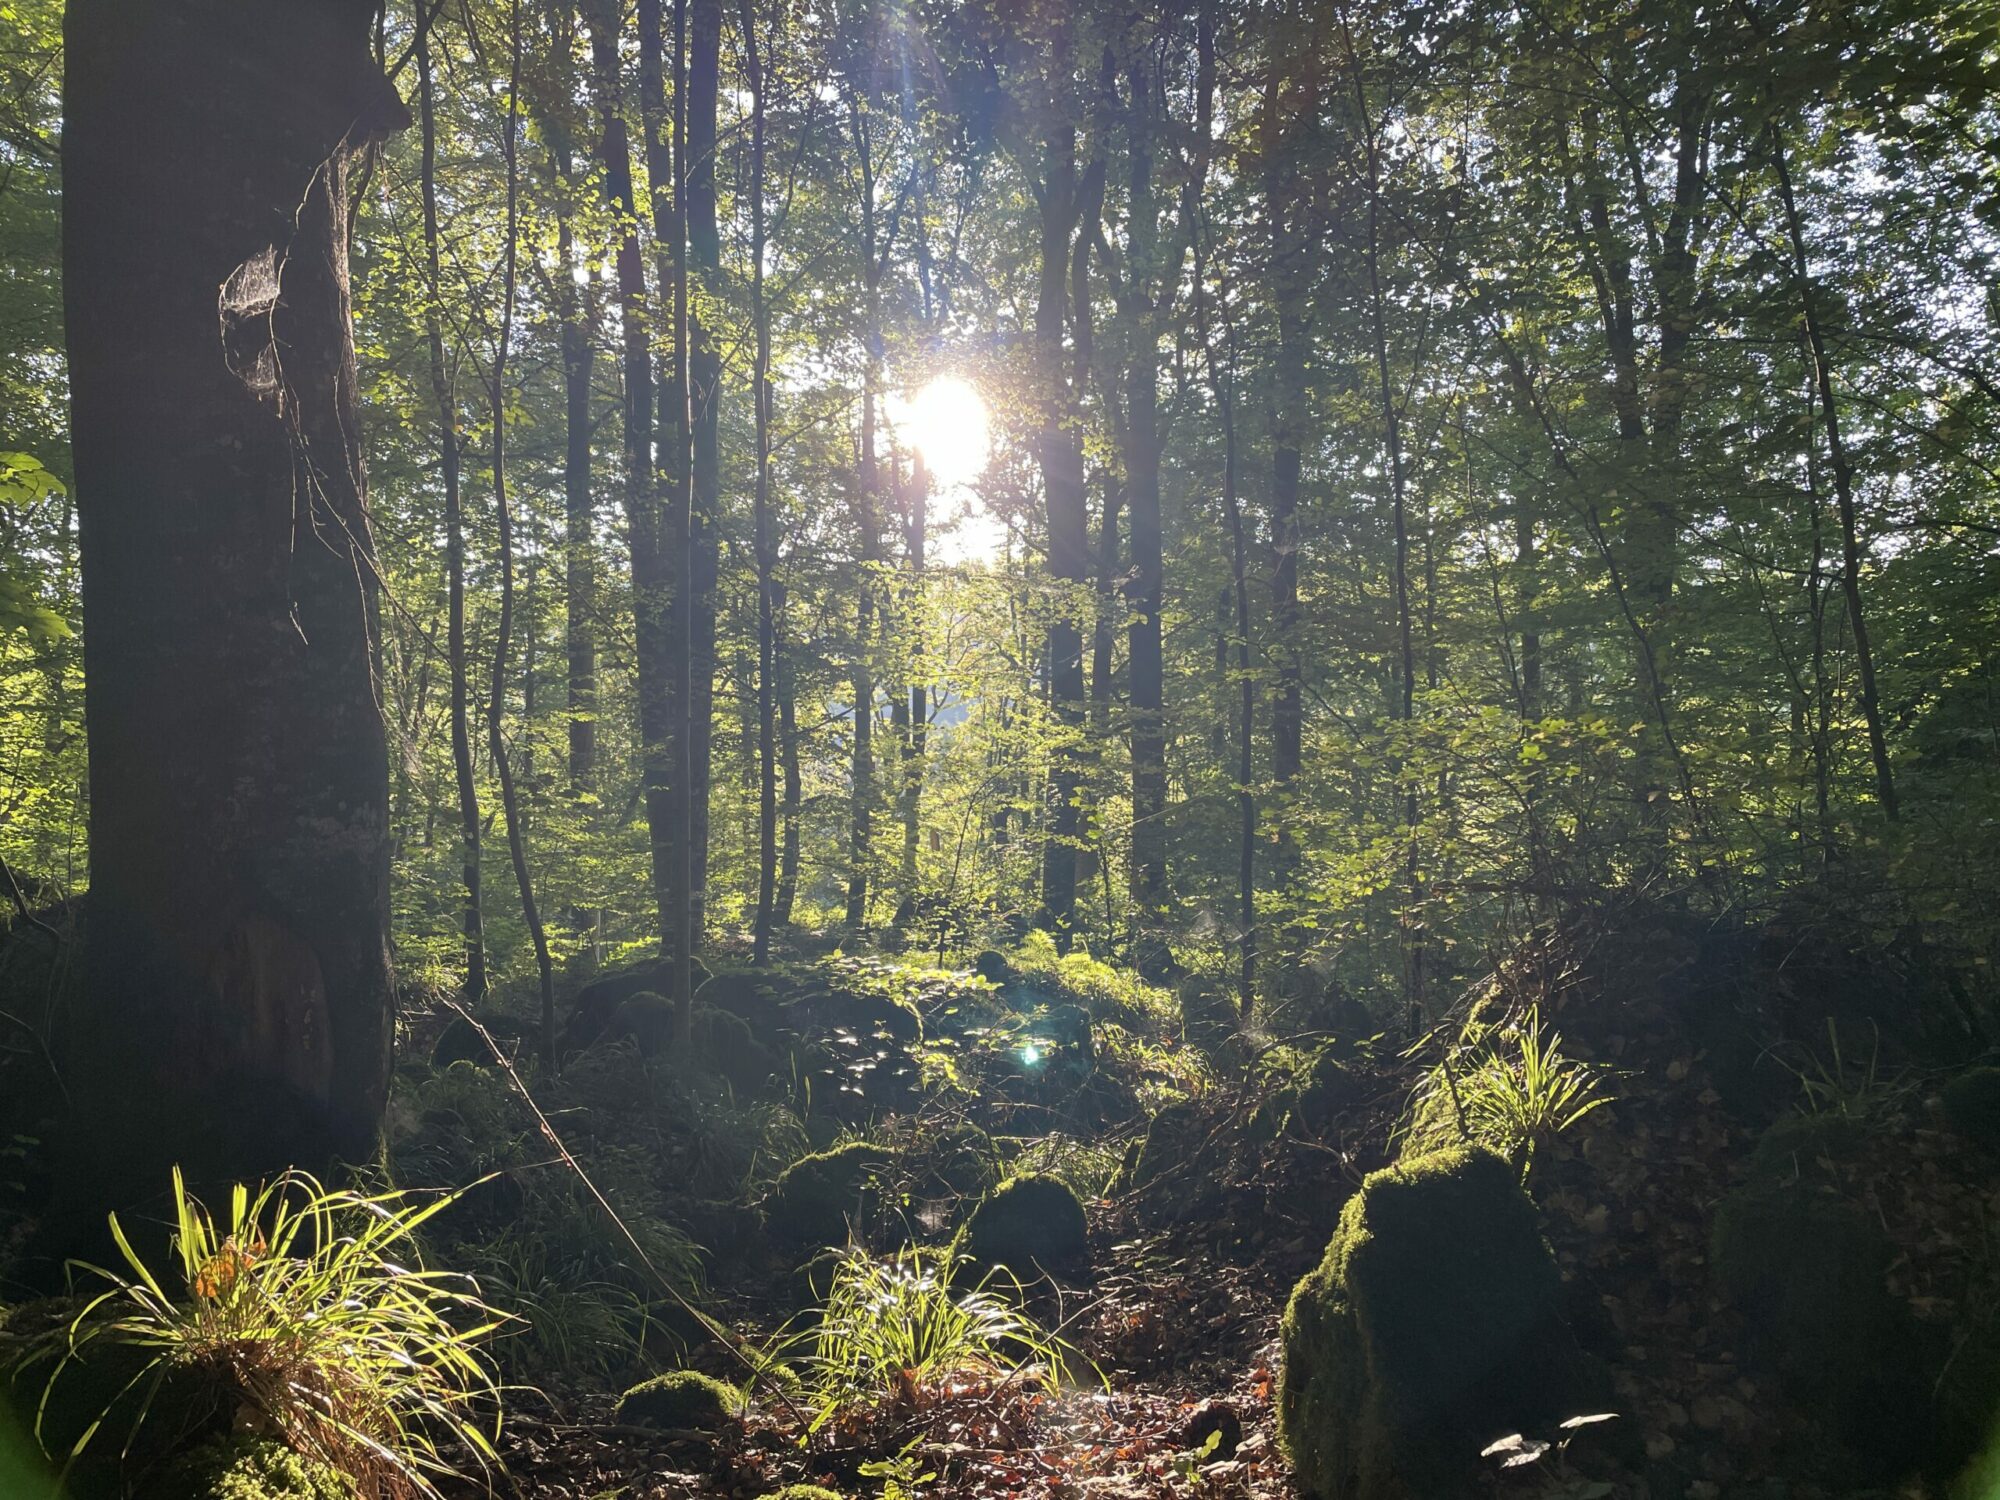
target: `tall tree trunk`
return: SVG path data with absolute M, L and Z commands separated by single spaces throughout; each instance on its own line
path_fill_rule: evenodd
M 573 273 L 578 260 L 569 194 L 576 179 L 567 148 L 559 156 L 558 280 L 565 401 L 564 495 L 565 499 L 565 648 L 567 663 L 568 773 L 572 789 L 581 792 L 593 789 L 596 771 L 597 694 L 595 526 L 592 487 L 592 380 L 595 355 L 596 298 L 593 289 L 578 286 Z
M 74 1112 L 63 1207 L 82 1216 L 159 1191 L 174 1160 L 199 1179 L 370 1157 L 388 1090 L 393 992 L 388 940 L 388 768 L 377 676 L 377 573 L 365 503 L 348 280 L 348 160 L 369 139 L 408 125 L 407 112 L 370 58 L 370 6 L 353 0 L 306 0 L 280 9 L 252 0 L 72 0 L 65 21 L 63 272 L 86 634 L 92 872 L 84 1013 L 69 1081 Z
M 796 710 L 796 686 L 790 653 L 786 650 L 783 632 L 784 592 L 781 584 L 774 586 L 773 674 L 779 704 L 779 746 L 783 772 L 782 795 L 782 833 L 778 882 L 773 905 L 773 923 L 782 926 L 791 921 L 798 885 L 801 860 L 803 781 Z
M 692 941 L 699 947 L 704 930 L 709 846 L 713 706 L 716 659 L 716 593 L 719 575 L 719 554 L 721 361 L 714 330 L 703 321 L 702 311 L 719 308 L 723 299 L 715 177 L 722 0 L 691 0 L 690 50 L 685 75 L 686 153 L 680 167 L 686 202 L 687 260 L 701 296 L 688 313 L 690 416 L 692 426 L 691 603 L 690 671 L 692 691 L 688 706 L 690 775 L 688 828 Z
M 876 697 L 872 657 L 875 620 L 875 571 L 880 558 L 877 440 L 881 377 L 879 287 L 883 268 L 875 196 L 876 177 L 865 104 L 857 96 L 850 109 L 859 174 L 863 300 L 864 370 L 856 492 L 859 568 L 857 581 L 856 632 L 851 676 L 853 725 L 850 821 L 850 867 L 846 895 L 845 928 L 856 935 L 866 928 L 875 795 L 873 733 Z
M 758 895 L 753 924 L 753 964 L 767 965 L 776 911 L 778 821 L 777 777 L 775 571 L 775 530 L 771 514 L 772 402 L 770 318 L 765 282 L 767 244 L 766 193 L 766 75 L 758 45 L 755 0 L 741 0 L 739 13 L 751 107 L 750 205 L 751 223 L 751 294 L 754 347 L 752 380 L 755 460 L 753 507 L 753 544 L 757 592 Z
M 436 188 L 436 123 L 429 26 L 419 28 L 416 42 L 421 128 L 420 172 L 427 273 L 425 315 L 431 382 L 439 420 L 440 480 L 443 489 L 447 584 L 447 661 L 450 679 L 450 728 L 459 818 L 464 903 L 460 914 L 466 967 L 463 993 L 468 1003 L 477 1006 L 487 993 L 481 890 L 481 825 L 471 740 L 465 610 L 465 550 L 462 485 L 462 446 L 455 384 L 443 337 L 441 304 L 444 296 Z
M 1037 443 L 1045 496 L 1050 574 L 1059 593 L 1051 612 L 1047 641 L 1050 698 L 1062 743 L 1057 747 L 1048 793 L 1049 811 L 1043 860 L 1042 916 L 1061 952 L 1068 950 L 1073 932 L 1082 792 L 1080 737 L 1084 713 L 1082 638 L 1077 618 L 1078 586 L 1086 580 L 1088 508 L 1083 466 L 1082 437 L 1063 349 L 1071 237 L 1075 231 L 1079 201 L 1075 126 L 1063 119 L 1051 118 L 1044 141 L 1041 180 L 1041 267 L 1036 322 L 1036 344 L 1042 408 Z
M 590 18 L 606 197 L 619 226 L 616 266 L 622 334 L 624 492 L 635 624 L 635 659 L 640 726 L 642 791 L 648 815 L 651 871 L 662 950 L 672 952 L 676 858 L 670 767 L 676 741 L 672 714 L 674 662 L 669 617 L 672 593 L 667 530 L 653 454 L 655 388 L 651 343 L 654 324 L 649 306 L 632 174 L 632 157 L 628 129 L 620 105 L 620 6 L 613 0 L 593 0 Z
M 511 19 L 511 62 L 504 153 L 507 203 L 502 278 L 502 310 L 490 377 L 491 463 L 501 569 L 501 587 L 487 715 L 488 742 L 506 821 L 509 850 L 523 915 L 536 958 L 542 1014 L 542 1047 L 545 1064 L 554 1068 L 556 1023 L 552 961 L 533 887 L 514 776 L 503 732 L 515 597 L 513 516 L 507 486 L 507 420 L 506 381 L 516 305 L 520 224 L 518 150 L 522 28 L 519 0 L 513 0 Z
M 929 713 L 929 690 L 919 671 L 913 673 L 904 696 L 904 730 L 899 748 L 901 756 L 899 799 L 903 839 L 900 872 L 900 901 L 904 912 L 913 912 L 918 890 L 918 872 L 924 766 Z M 926 562 L 929 477 L 921 453 L 913 452 L 911 468 L 906 480 L 906 543 L 911 580 L 909 611 L 914 622 L 923 620 Z M 920 651 L 914 657 L 920 669 L 924 660 Z
M 1877 800 L 1890 822 L 1898 820 L 1899 809 L 1880 708 L 1872 649 L 1864 612 L 1860 580 L 1861 554 L 1851 461 L 1842 434 L 1830 358 L 1783 140 L 1775 124 L 1767 129 L 1768 146 L 1776 173 L 1792 257 L 1793 274 L 1812 360 L 1813 376 L 1825 431 L 1841 529 L 1842 549 L 1842 588 L 1853 638 L 1861 701 L 1875 776 Z

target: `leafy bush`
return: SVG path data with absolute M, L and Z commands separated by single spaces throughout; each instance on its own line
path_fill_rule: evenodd
M 123 1393 L 138 1393 L 131 1432 L 140 1431 L 158 1393 L 169 1377 L 187 1377 L 219 1414 L 254 1423 L 300 1457 L 348 1476 L 363 1500 L 437 1496 L 434 1480 L 456 1474 L 445 1447 L 455 1441 L 485 1463 L 497 1460 L 483 1412 L 498 1414 L 497 1393 L 481 1344 L 500 1322 L 468 1278 L 423 1269 L 413 1256 L 415 1232 L 453 1200 L 447 1197 L 417 1205 L 401 1194 L 370 1196 L 325 1188 L 305 1173 L 292 1172 L 255 1192 L 236 1186 L 227 1219 L 220 1222 L 188 1194 L 177 1168 L 172 1179 L 176 1218 L 171 1267 L 157 1273 L 134 1251 L 115 1215 L 110 1226 L 127 1266 L 122 1272 L 85 1267 L 110 1285 L 85 1305 L 67 1330 L 67 1346 L 43 1394 L 39 1418 L 68 1367 L 97 1344 L 134 1351 L 140 1366 Z M 71 1456 L 89 1446 L 121 1401 L 115 1399 L 78 1438 Z
M 1601 1092 L 1604 1070 L 1563 1053 L 1559 1034 L 1544 1032 L 1537 1009 L 1531 1006 L 1522 1021 L 1470 1026 L 1456 1053 L 1429 1070 L 1414 1092 L 1398 1132 L 1403 1156 L 1421 1154 L 1467 1140 L 1486 1146 L 1513 1161 L 1526 1177 L 1537 1150 L 1612 1100 Z
M 950 1251 L 911 1247 L 886 1260 L 852 1250 L 841 1258 L 813 1333 L 800 1336 L 806 1384 L 815 1408 L 814 1428 L 856 1404 L 925 1405 L 956 1381 L 1015 1375 L 1053 1391 L 1064 1368 L 1060 1346 L 994 1288 L 1018 1286 L 992 1272 L 966 1291 L 953 1288 L 959 1264 Z

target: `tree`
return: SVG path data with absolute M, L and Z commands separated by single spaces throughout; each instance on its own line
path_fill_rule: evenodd
M 155 1190 L 173 1158 L 200 1172 L 243 1174 L 370 1154 L 386 1098 L 392 997 L 388 941 L 388 776 L 376 671 L 377 575 L 359 447 L 348 275 L 349 170 L 354 157 L 409 118 L 370 53 L 372 6 L 359 0 L 310 0 L 279 10 L 252 0 L 80 0 L 68 9 L 64 108 L 66 313 L 87 632 L 93 869 L 86 1005 L 73 1072 L 77 1144 L 90 1169 L 65 1176 L 75 1194 L 116 1201 L 136 1182 Z

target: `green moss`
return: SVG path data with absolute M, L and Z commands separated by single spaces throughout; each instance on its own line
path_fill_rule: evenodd
M 875 1179 L 892 1164 L 891 1154 L 867 1141 L 852 1141 L 799 1159 L 780 1176 L 767 1204 L 767 1221 L 774 1236 L 791 1243 L 833 1245 L 846 1243 L 850 1216 L 869 1217 L 875 1197 Z
M 1985 1066 L 1971 1069 L 1956 1076 L 1945 1085 L 1942 1094 L 1944 1111 L 1952 1126 L 1969 1139 L 1990 1149 L 2000 1149 L 2000 1067 Z
M 1561 1276 L 1540 1235 L 1536 1212 L 1505 1160 L 1481 1148 L 1458 1148 L 1416 1158 L 1370 1176 L 1346 1208 L 1322 1263 L 1296 1286 L 1283 1322 L 1279 1436 L 1305 1491 L 1326 1500 L 1395 1500 L 1457 1491 L 1481 1447 L 1495 1437 L 1583 1410 L 1595 1396 L 1593 1374 L 1560 1318 Z
M 160 1500 L 353 1500 L 355 1491 L 349 1480 L 328 1466 L 300 1456 L 276 1442 L 231 1440 L 203 1445 L 177 1464 L 159 1491 Z
M 737 1095 L 748 1096 L 758 1093 L 769 1081 L 777 1066 L 775 1056 L 759 1042 L 750 1022 L 727 1010 L 697 1002 L 690 1019 L 694 1059 L 699 1067 L 726 1080 Z
M 1087 1226 L 1082 1205 L 1073 1189 L 1056 1177 L 1044 1174 L 1023 1174 L 1007 1180 L 982 1202 L 967 1224 L 962 1247 L 972 1260 L 983 1266 L 1003 1266 L 1024 1279 L 1041 1272 L 1078 1268 L 1088 1262 Z
M 624 1424 L 664 1429 L 709 1431 L 724 1427 L 737 1417 L 742 1404 L 739 1391 L 723 1382 L 698 1371 L 680 1370 L 659 1375 L 624 1392 L 617 1409 L 617 1419 Z
M 767 1496 L 764 1500 L 843 1500 L 839 1493 L 821 1486 L 804 1483 L 798 1483 L 785 1486 Z

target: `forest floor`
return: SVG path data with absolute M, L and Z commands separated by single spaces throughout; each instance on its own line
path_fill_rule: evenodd
M 1250 1099 L 1213 1100 L 1203 1115 L 1207 1137 L 1179 1167 L 1140 1191 L 1089 1202 L 1093 1273 L 1040 1308 L 1091 1367 L 1052 1396 L 1010 1380 L 971 1381 L 922 1405 L 887 1406 L 804 1437 L 802 1415 L 769 1398 L 755 1402 L 743 1428 L 718 1439 L 620 1427 L 611 1395 L 537 1396 L 514 1405 L 502 1491 L 529 1500 L 647 1500 L 702 1495 L 744 1500 L 799 1481 L 900 1500 L 917 1490 L 936 1497 L 1272 1497 L 1299 1493 L 1275 1437 L 1280 1321 L 1293 1286 L 1319 1261 L 1343 1205 L 1368 1173 L 1393 1159 L 1392 1134 L 1421 1069 L 1396 1056 L 1356 1069 L 1357 1097 L 1327 1129 L 1253 1141 L 1241 1128 Z M 1568 1132 L 1535 1165 L 1531 1187 L 1565 1279 L 1566 1312 L 1581 1344 L 1611 1371 L 1614 1420 L 1548 1439 L 1538 1462 L 1487 1465 L 1482 1489 L 1544 1500 L 1783 1500 L 1943 1493 L 1874 1460 L 1785 1395 L 1739 1315 L 1716 1290 L 1710 1259 L 1716 1202 L 1739 1180 L 1763 1122 L 1734 1115 L 1716 1086 L 1732 1062 L 1692 1042 L 1675 994 L 1657 986 L 1570 1032 L 1570 1052 L 1595 1059 L 1616 1077 L 1615 1101 Z M 1925 1075 L 1911 1070 L 1887 1087 L 1868 1079 L 1866 1146 L 1844 1169 L 1846 1189 L 1888 1230 L 1896 1252 L 1888 1274 L 1893 1292 L 1942 1341 L 2000 1302 L 2000 1184 L 1987 1161 L 1942 1123 Z M 752 1276 L 722 1287 L 734 1324 L 753 1343 L 783 1318 L 780 1292 Z M 694 1349 L 690 1361 L 726 1378 L 742 1375 L 723 1349 Z

